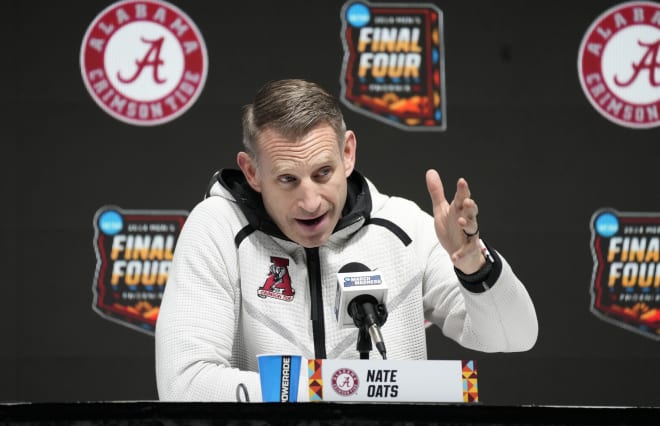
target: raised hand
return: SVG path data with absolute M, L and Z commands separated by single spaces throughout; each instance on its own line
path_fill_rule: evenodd
M 478 208 L 476 202 L 472 199 L 467 181 L 463 178 L 458 178 L 455 195 L 450 204 L 445 197 L 443 184 L 437 171 L 432 169 L 426 172 L 426 185 L 432 201 L 435 230 L 439 241 L 450 255 L 455 267 L 465 274 L 470 274 L 478 271 L 485 262 L 481 249 L 479 238 L 479 229 L 477 220 Z

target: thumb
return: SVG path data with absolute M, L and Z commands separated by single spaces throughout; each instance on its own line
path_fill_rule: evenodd
M 443 185 L 439 175 L 437 171 L 433 169 L 429 169 L 426 173 L 426 180 L 427 188 L 431 198 L 434 210 L 438 206 L 446 202 Z

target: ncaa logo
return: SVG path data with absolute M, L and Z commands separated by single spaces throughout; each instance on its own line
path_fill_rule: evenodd
M 357 374 L 352 370 L 348 368 L 340 368 L 332 374 L 331 383 L 332 387 L 334 391 L 338 394 L 342 396 L 349 396 L 355 393 L 359 386 L 359 380 Z
M 131 124 L 146 126 L 162 124 L 180 116 L 192 106 L 202 91 L 206 79 L 208 63 L 206 47 L 201 34 L 191 19 L 176 7 L 164 1 L 148 0 L 124 0 L 111 5 L 101 12 L 90 25 L 83 39 L 80 55 L 80 63 L 83 80 L 88 91 L 96 103 L 106 112 L 118 120 Z
M 633 1 L 620 4 L 607 10 L 594 21 L 584 36 L 579 51 L 578 65 L 580 82 L 583 90 L 593 107 L 607 119 L 622 126 L 641 129 L 660 126 L 660 4 L 646 1 Z

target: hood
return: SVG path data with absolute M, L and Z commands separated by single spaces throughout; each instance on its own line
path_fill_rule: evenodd
M 252 228 L 278 238 L 290 241 L 280 230 L 267 213 L 260 193 L 253 190 L 240 170 L 232 169 L 222 169 L 214 174 L 208 186 L 205 198 L 213 196 L 227 196 L 225 190 L 231 195 L 240 208 Z M 347 189 L 347 199 L 340 219 L 333 231 L 335 233 L 364 218 L 364 223 L 368 222 L 372 208 L 372 201 L 367 180 L 355 170 L 348 178 Z

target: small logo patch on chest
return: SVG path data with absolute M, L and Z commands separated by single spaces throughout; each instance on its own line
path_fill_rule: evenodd
M 271 263 L 268 275 L 264 283 L 257 291 L 257 295 L 261 298 L 269 297 L 289 302 L 292 301 L 295 295 L 295 291 L 292 287 L 291 279 L 288 270 L 289 259 L 272 256 L 270 257 Z

